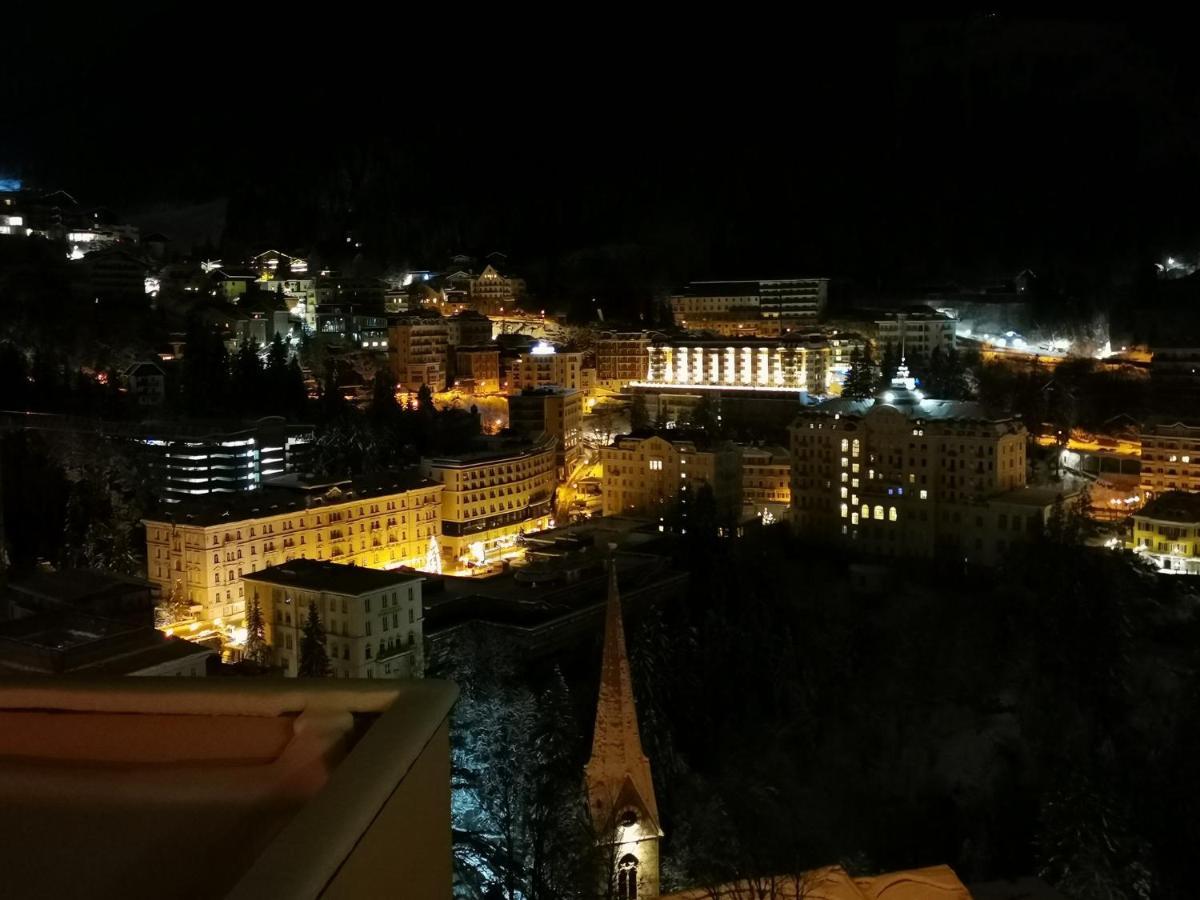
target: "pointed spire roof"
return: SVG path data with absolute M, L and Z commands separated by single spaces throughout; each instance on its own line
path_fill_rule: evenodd
M 627 657 L 615 558 L 610 555 L 604 648 L 591 756 L 585 768 L 586 786 L 593 820 L 600 827 L 615 826 L 624 810 L 632 808 L 638 815 L 643 831 L 661 835 L 649 760 L 641 746 L 629 663 Z

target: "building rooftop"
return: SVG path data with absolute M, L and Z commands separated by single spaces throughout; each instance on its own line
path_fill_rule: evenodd
M 802 346 L 806 348 L 819 348 L 829 345 L 826 335 L 815 333 L 790 333 L 775 337 L 744 337 L 738 336 L 702 338 L 690 337 L 662 337 L 655 340 L 652 346 L 689 347 L 717 347 L 741 346 L 769 348 L 788 346 Z
M 674 296 L 693 296 L 698 297 L 721 296 L 756 296 L 759 292 L 759 282 L 755 280 L 745 280 L 741 281 L 692 281 Z
M 425 633 L 431 636 L 468 623 L 481 622 L 503 627 L 530 630 L 584 611 L 601 609 L 607 595 L 607 576 L 604 565 L 608 555 L 607 548 L 593 544 L 562 548 L 543 547 L 540 552 L 546 555 L 538 562 L 500 574 L 482 578 L 445 576 L 430 577 L 423 595 L 425 610 Z M 618 551 L 615 556 L 623 594 L 629 597 L 641 591 L 675 580 L 685 581 L 686 576 L 670 569 L 666 558 L 650 554 Z
M 379 473 L 342 480 L 320 483 L 299 475 L 293 474 L 274 479 L 266 486 L 254 491 L 203 495 L 183 500 L 162 512 L 146 517 L 146 521 L 208 526 L 263 517 L 414 490 L 437 484 L 414 468 Z
M 1134 514 L 1136 518 L 1146 518 L 1172 522 L 1191 523 L 1200 522 L 1200 493 L 1177 491 L 1169 491 L 1155 497 L 1140 510 Z
M 36 571 L 24 577 L 9 583 L 9 589 L 55 603 L 71 604 L 98 594 L 133 589 L 150 589 L 153 585 L 144 579 L 95 570 L 81 569 L 67 569 L 55 571 Z
M 552 435 L 542 432 L 525 436 L 513 433 L 477 438 L 477 448 L 472 450 L 450 455 L 444 455 L 423 460 L 423 464 L 438 468 L 464 467 L 494 461 L 498 462 L 553 450 L 558 440 Z
M 244 575 L 244 579 L 304 590 L 310 590 L 354 596 L 399 585 L 421 581 L 423 577 L 407 572 L 382 570 L 318 560 L 298 559 Z
M 0 674 L 118 676 L 136 674 L 173 661 L 196 657 L 198 661 L 214 653 L 210 648 L 175 637 L 169 637 L 152 628 L 95 616 L 72 610 L 53 610 L 0 624 Z
M 801 417 L 816 415 L 864 416 L 874 407 L 889 407 L 899 410 L 912 419 L 945 421 L 956 420 L 996 423 L 1013 420 L 1012 416 L 997 416 L 989 414 L 982 405 L 974 401 L 960 401 L 923 398 L 902 404 L 889 401 L 885 396 L 861 400 L 837 398 L 820 402 L 801 411 Z
M 514 397 L 536 397 L 559 396 L 568 396 L 582 393 L 577 389 L 567 388 L 559 386 L 549 385 L 536 388 L 526 388 L 516 395 L 510 395 L 508 399 L 511 401 Z
M 756 461 L 776 461 L 782 463 L 790 462 L 790 452 L 784 447 L 777 445 L 763 445 L 759 446 L 749 445 L 742 445 L 740 449 L 744 459 L 748 457 Z
M 1060 496 L 1067 500 L 1076 496 L 1080 493 L 1080 488 L 1064 484 L 1065 485 L 1033 485 L 1015 489 L 989 498 L 989 502 L 1035 507 L 1040 509 L 1050 505 Z

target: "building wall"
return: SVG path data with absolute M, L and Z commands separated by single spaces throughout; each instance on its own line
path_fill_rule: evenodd
M 273 661 L 290 677 L 298 676 L 299 650 L 309 606 L 315 603 L 326 634 L 332 677 L 375 678 L 421 678 L 424 670 L 422 589 L 420 579 L 411 579 L 386 588 L 353 595 L 327 591 L 307 590 L 250 579 L 247 583 L 250 597 L 258 599 L 265 623 L 266 641 L 271 650 Z
M 759 310 L 759 296 L 756 284 L 748 284 L 746 293 L 723 295 L 718 294 L 704 295 L 701 287 L 696 294 L 684 294 L 672 296 L 670 301 L 675 323 L 681 325 L 690 318 L 710 314 L 728 313 L 737 310 Z
M 443 561 L 451 568 L 477 557 L 476 549 L 480 549 L 489 557 L 513 544 L 519 535 L 548 528 L 552 515 L 551 501 L 555 490 L 556 442 L 553 437 L 547 436 L 531 447 L 479 457 L 439 458 L 422 460 L 422 470 L 444 487 L 440 501 L 442 528 L 440 543 Z
M 939 541 L 952 537 L 963 518 L 949 507 L 976 501 L 1026 485 L 1026 431 L 1018 422 L 991 423 L 962 420 L 929 421 L 912 419 L 891 406 L 876 406 L 861 416 L 835 416 L 818 410 L 801 414 L 791 429 L 792 481 L 792 520 L 798 529 L 829 539 L 853 541 L 870 551 L 892 555 L 932 556 Z
M 557 352 L 544 354 L 528 353 L 522 354 L 511 362 L 509 370 L 508 389 L 510 393 L 516 393 L 522 390 L 553 386 L 579 390 L 584 390 L 583 371 L 584 354 L 579 352 Z
M 827 302 L 829 280 L 825 278 L 797 278 L 793 279 L 769 279 L 760 282 L 759 304 L 764 316 L 799 320 L 815 323 L 824 310 Z
M 456 381 L 472 380 L 474 384 L 474 393 L 497 393 L 500 389 L 499 349 L 467 350 L 460 349 L 455 352 L 456 369 L 455 374 Z
M 438 540 L 442 486 L 434 484 L 399 493 L 345 501 L 328 500 L 321 506 L 206 526 L 177 523 L 167 519 L 146 519 L 147 576 L 166 598 L 178 580 L 192 605 L 200 605 L 199 619 L 207 621 L 222 619 L 225 624 L 245 622 L 245 594 L 242 576 L 296 558 L 323 559 L 375 568 L 394 568 L 402 565 L 424 568 L 431 538 Z
M 681 492 L 693 493 L 700 484 L 707 483 L 713 488 L 720 514 L 730 514 L 737 510 L 741 502 L 740 457 L 734 445 L 723 445 L 711 451 L 698 450 L 691 441 L 670 441 L 658 436 L 643 438 L 625 436 L 617 439 L 613 445 L 601 448 L 603 512 L 606 516 L 634 513 L 664 519 L 681 498 Z
M 954 321 L 944 317 L 916 317 L 898 318 L 877 321 L 880 355 L 890 349 L 903 353 L 909 358 L 928 357 L 937 347 L 946 352 L 956 348 L 956 325 Z
M 1200 426 L 1191 426 L 1180 423 L 1145 426 L 1141 436 L 1141 488 L 1147 494 L 1156 495 L 1172 490 L 1178 490 L 1195 492 L 1200 491 Z
M 447 328 L 442 318 L 409 317 L 391 320 L 388 330 L 388 347 L 393 375 L 397 383 L 414 392 L 426 383 L 434 392 L 443 390 L 446 382 L 447 345 Z
M 442 722 L 413 765 L 372 822 L 370 828 L 358 842 L 321 893 L 322 900 L 356 900 L 396 892 L 414 898 L 449 898 L 453 877 L 452 831 L 450 817 L 450 751 L 448 722 Z
M 1196 574 L 1200 574 L 1200 522 L 1157 518 L 1135 513 L 1133 531 L 1133 548 L 1141 550 L 1154 559 L 1162 568 Z
M 630 383 L 644 380 L 647 376 L 649 337 L 645 332 L 602 332 L 595 342 L 597 381 L 599 386 L 617 391 Z
M 791 458 L 785 453 L 778 454 L 756 448 L 743 448 L 742 453 L 742 494 L 744 503 L 757 505 L 772 503 L 789 504 L 791 499 Z
M 829 374 L 830 352 L 827 344 L 800 344 L 791 342 L 715 343 L 708 344 L 685 343 L 677 344 L 664 343 L 648 347 L 648 370 L 645 383 L 668 385 L 710 385 L 732 387 L 764 387 L 781 390 L 788 389 L 804 390 L 814 394 L 824 394 Z
M 583 395 L 579 390 L 558 390 L 551 392 L 537 392 L 512 395 L 508 398 L 509 414 L 509 428 L 531 435 L 541 432 L 551 435 L 556 440 L 556 463 L 559 480 L 564 480 L 577 463 L 581 452 L 580 442 Z

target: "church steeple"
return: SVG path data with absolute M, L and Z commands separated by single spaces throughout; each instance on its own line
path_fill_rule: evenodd
M 620 900 L 657 897 L 659 885 L 658 842 L 662 835 L 649 761 L 641 745 L 623 625 L 615 559 L 610 557 L 603 657 L 591 756 L 585 768 L 589 812 L 602 843 L 613 850 L 615 896 Z

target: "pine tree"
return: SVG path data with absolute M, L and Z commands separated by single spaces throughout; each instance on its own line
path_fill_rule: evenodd
M 265 665 L 267 660 L 267 649 L 265 637 L 265 627 L 261 607 L 256 595 L 252 600 L 247 612 L 246 624 L 247 632 L 245 647 L 245 658 L 258 665 Z
M 391 421 L 400 412 L 400 408 L 395 398 L 395 385 L 387 369 L 380 369 L 376 371 L 373 383 L 373 393 L 370 411 L 373 418 L 380 422 Z
M 650 421 L 645 399 L 641 394 L 635 394 L 632 400 L 630 408 L 630 420 L 631 430 L 636 432 L 649 426 Z
M 877 390 L 881 390 L 888 386 L 895 375 L 899 366 L 904 360 L 901 356 L 899 349 L 895 344 L 888 344 L 885 349 L 877 378 Z
M 182 581 L 177 579 L 173 584 L 170 593 L 160 605 L 160 619 L 163 624 L 168 626 L 186 620 L 190 615 L 190 604 L 187 600 L 184 591 Z
M 264 381 L 262 364 L 259 356 L 257 343 L 246 337 L 239 346 L 234 363 L 234 381 L 233 386 L 234 396 L 237 406 L 246 411 L 258 410 L 264 403 L 263 386 Z
M 309 605 L 300 645 L 300 656 L 298 672 L 299 677 L 328 677 L 332 672 L 326 648 L 326 637 L 315 602 Z
M 303 415 L 307 404 L 308 394 L 303 373 L 296 357 L 292 357 L 287 367 L 285 383 L 285 408 L 293 415 L 298 417 Z
M 877 376 L 869 345 L 865 345 L 861 350 L 856 348 L 851 352 L 850 361 L 850 367 L 843 384 L 842 396 L 851 399 L 869 399 L 875 395 Z

